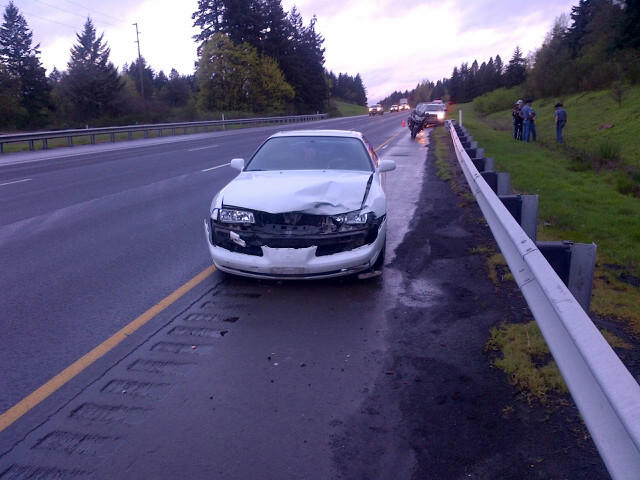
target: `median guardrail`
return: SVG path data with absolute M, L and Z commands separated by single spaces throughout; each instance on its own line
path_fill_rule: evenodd
M 539 327 L 612 479 L 627 480 L 640 478 L 640 386 L 598 330 L 585 311 L 546 259 L 534 241 L 524 231 L 476 168 L 459 138 L 453 121 L 448 125 L 458 161 L 480 208 Z
M 79 129 L 0 135 L 0 154 L 4 152 L 4 145 L 11 143 L 27 143 L 31 151 L 35 150 L 35 142 L 42 142 L 42 149 L 48 149 L 50 140 L 66 138 L 68 147 L 73 147 L 73 138 L 88 137 L 91 144 L 95 144 L 98 136 L 107 136 L 110 142 L 117 142 L 116 135 L 126 134 L 126 140 L 132 140 L 134 132 L 142 132 L 144 138 L 149 138 L 150 132 L 156 132 L 158 137 L 169 135 L 206 132 L 210 131 L 225 130 L 229 128 L 247 128 L 306 122 L 327 118 L 328 114 L 320 114 L 293 116 L 265 117 L 245 119 L 190 122 L 123 126 Z

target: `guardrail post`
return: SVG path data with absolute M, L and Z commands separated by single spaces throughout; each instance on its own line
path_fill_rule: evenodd
M 531 240 L 535 242 L 537 238 L 538 197 L 538 195 L 498 195 L 499 198 L 512 216 L 520 225 L 523 230 Z
M 44 149 L 48 149 L 48 143 L 46 138 L 42 140 L 42 148 Z
M 576 244 L 571 241 L 566 240 L 558 242 L 536 242 L 536 245 L 545 258 L 578 302 L 585 312 L 589 312 L 595 267 L 596 249 L 596 244 Z
M 34 145 L 34 141 L 33 140 L 29 140 L 29 149 L 30 151 L 34 151 L 35 149 Z
M 510 194 L 510 174 L 506 172 L 484 171 L 480 174 L 484 179 L 497 196 L 506 196 Z M 477 170 L 478 168 L 475 161 L 473 162 Z

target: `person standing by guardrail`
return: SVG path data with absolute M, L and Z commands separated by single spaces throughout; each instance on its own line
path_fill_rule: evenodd
M 567 119 L 567 114 L 564 108 L 562 103 L 559 102 L 554 105 L 556 110 L 554 115 L 555 121 L 554 119 L 556 130 L 556 139 L 558 143 L 563 143 L 562 131 L 566 123 Z
M 530 141 L 532 130 L 533 121 L 535 120 L 535 111 L 531 108 L 532 99 L 529 98 L 525 100 L 525 106 L 521 110 L 520 115 L 523 121 L 522 134 L 522 140 L 528 142 Z M 533 126 L 534 140 L 536 139 L 535 134 L 535 126 Z

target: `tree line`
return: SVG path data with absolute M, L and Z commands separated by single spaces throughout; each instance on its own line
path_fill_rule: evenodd
M 221 113 L 240 116 L 314 113 L 330 111 L 332 99 L 337 98 L 366 106 L 366 91 L 359 75 L 354 77 L 341 73 L 337 76 L 324 68 L 324 39 L 315 29 L 315 16 L 307 25 L 295 7 L 288 13 L 284 12 L 280 0 L 200 0 L 192 18 L 200 33 L 195 35 L 198 57 L 193 75 L 181 75 L 173 68 L 168 76 L 161 70 L 156 73 L 141 56 L 118 70 L 109 59 L 110 50 L 103 34 L 99 35 L 91 19 L 87 18 L 82 32 L 77 33 L 65 71 L 53 70 L 48 76 L 41 62 L 39 45 L 33 45 L 33 35 L 24 17 L 11 0 L 5 9 L 0 34 L 0 129 L 23 130 L 39 128 L 70 128 L 89 124 L 93 126 L 218 118 Z
M 475 98 L 498 89 L 518 87 L 533 97 L 558 97 L 582 91 L 610 88 L 622 94 L 626 85 L 640 83 L 640 2 L 636 0 L 581 0 L 571 10 L 571 14 L 558 16 L 540 48 L 526 56 L 517 45 L 509 62 L 505 65 L 499 55 L 479 64 L 476 59 L 470 65 L 466 62 L 454 68 L 451 76 L 435 83 L 423 80 L 411 91 L 395 92 L 382 101 L 385 106 L 395 103 L 401 98 L 409 98 L 411 104 L 440 98 L 457 103 L 470 102 Z

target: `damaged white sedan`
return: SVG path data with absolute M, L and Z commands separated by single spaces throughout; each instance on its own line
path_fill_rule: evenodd
M 269 137 L 246 163 L 243 159 L 233 159 L 230 165 L 242 172 L 214 197 L 205 226 L 210 254 L 216 267 L 223 272 L 249 277 L 275 279 L 316 279 L 358 274 L 362 278 L 379 275 L 384 260 L 386 237 L 386 217 L 385 172 L 395 169 L 395 162 L 388 160 L 380 161 L 372 147 L 360 132 L 327 130 L 298 131 L 279 132 Z

